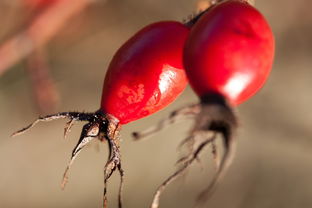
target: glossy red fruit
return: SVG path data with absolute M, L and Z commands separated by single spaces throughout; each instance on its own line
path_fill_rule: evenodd
M 173 21 L 168 21 L 164 22 L 160 22 L 149 25 L 138 32 L 119 49 L 113 58 L 109 66 L 104 82 L 103 90 L 100 109 L 94 113 L 64 112 L 40 117 L 28 126 L 14 133 L 13 136 L 21 134 L 25 132 L 41 121 L 50 121 L 61 118 L 65 118 L 69 119 L 64 132 L 65 137 L 74 123 L 78 121 L 88 122 L 83 127 L 79 141 L 72 153 L 71 158 L 63 176 L 62 188 L 67 183 L 68 173 L 73 162 L 84 147 L 90 142 L 95 139 L 108 142 L 109 152 L 108 158 L 104 170 L 104 179 L 103 206 L 107 208 L 107 184 L 108 180 L 115 170 L 119 170 L 121 180 L 118 197 L 118 206 L 122 208 L 122 200 L 121 195 L 123 184 L 123 179 L 124 173 L 121 166 L 121 161 L 119 133 L 122 125 L 149 115 L 163 108 L 169 104 L 185 89 L 187 82 L 186 74 L 183 68 L 182 57 L 184 44 L 189 33 L 189 28 L 181 23 Z
M 141 118 L 149 115 L 163 108 L 173 101 L 186 87 L 187 81 L 182 62 L 182 56 L 184 44 L 190 30 L 182 23 L 171 21 L 166 22 L 160 22 L 149 25 L 138 32 L 119 49 L 110 63 L 104 82 L 101 106 L 101 109 L 104 113 L 112 115 L 118 119 L 121 125 Z
M 271 30 L 267 22 L 260 12 L 245 2 L 237 0 L 231 0 L 217 5 L 209 11 L 204 14 L 194 26 L 191 31 L 184 50 L 184 66 L 191 85 L 197 94 L 202 97 L 211 93 L 218 93 L 222 95 L 233 105 L 237 105 L 243 102 L 249 98 L 259 90 L 267 79 L 272 66 L 274 51 L 274 38 Z

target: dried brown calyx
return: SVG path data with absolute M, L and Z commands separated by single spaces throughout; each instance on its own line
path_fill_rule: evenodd
M 201 102 L 198 104 L 190 105 L 177 110 L 171 113 L 169 117 L 161 121 L 156 125 L 149 128 L 142 132 L 134 132 L 133 135 L 136 141 L 146 138 L 167 127 L 171 124 L 182 121 L 186 119 L 194 119 L 195 123 L 188 136 L 181 142 L 181 146 L 186 145 L 189 149 L 188 153 L 176 162 L 182 166 L 164 181 L 158 188 L 154 195 L 154 196 L 151 208 L 158 208 L 161 194 L 169 184 L 184 174 L 187 169 L 195 162 L 198 160 L 198 157 L 202 150 L 210 144 L 212 147 L 212 152 L 217 169 L 216 173 L 213 179 L 197 198 L 199 203 L 205 202 L 212 194 L 224 175 L 230 164 L 234 155 L 236 143 L 234 139 L 238 123 L 234 112 L 231 107 L 221 95 L 212 93 L 201 97 Z M 224 154 L 220 160 L 215 142 L 218 137 L 219 134 L 223 140 L 224 148 Z
M 121 166 L 121 158 L 119 142 L 120 141 L 119 134 L 121 126 L 118 120 L 112 116 L 105 114 L 100 110 L 94 113 L 64 112 L 40 117 L 32 123 L 26 127 L 12 134 L 12 136 L 16 136 L 24 133 L 27 131 L 39 122 L 44 121 L 50 121 L 62 118 L 66 118 L 69 119 L 64 129 L 64 137 L 65 139 L 74 123 L 78 121 L 87 122 L 82 129 L 80 138 L 77 144 L 73 150 L 71 156 L 71 158 L 68 164 L 64 173 L 61 185 L 62 189 L 64 189 L 66 184 L 68 181 L 68 177 L 69 171 L 74 161 L 83 148 L 88 144 L 95 139 L 97 139 L 103 142 L 107 141 L 109 150 L 108 159 L 104 168 L 104 180 L 103 203 L 103 207 L 107 207 L 107 184 L 109 179 L 115 170 L 118 170 L 120 174 L 120 179 L 119 194 L 118 198 L 119 208 L 123 207 L 122 206 L 122 196 L 123 180 L 124 172 Z

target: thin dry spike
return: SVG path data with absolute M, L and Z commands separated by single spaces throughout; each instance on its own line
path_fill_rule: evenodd
M 214 140 L 211 142 L 212 152 L 213 157 L 216 170 L 218 173 L 220 166 L 220 158 L 219 158 L 217 146 L 215 140 Z
M 188 150 L 187 148 L 188 154 L 184 156 L 183 156 L 179 159 L 177 160 L 175 165 L 179 165 L 182 164 L 187 161 L 191 158 L 192 158 L 192 154 L 194 153 L 195 141 L 195 139 L 196 135 L 192 134 L 186 138 L 179 144 L 178 149 L 179 150 L 185 145 L 187 145 Z
M 187 150 L 189 154 L 180 158 L 176 163 L 176 165 L 178 165 L 186 161 L 191 157 L 192 157 L 192 154 L 196 148 L 196 146 L 198 143 L 199 142 L 195 142 L 200 138 L 209 138 L 210 131 L 206 132 L 207 131 L 201 132 L 200 132 L 192 130 L 190 134 L 191 135 L 187 137 L 179 144 L 178 148 L 179 152 L 183 146 L 187 145 Z M 211 142 L 214 142 L 215 140 L 216 135 L 214 133 L 211 137 Z M 200 164 L 200 161 L 198 157 L 197 159 Z M 198 139 L 195 138 L 197 137 Z
M 80 152 L 83 148 L 84 147 L 90 142 L 97 137 L 84 137 L 82 141 L 80 141 L 73 151 L 70 161 L 67 166 L 65 171 L 63 175 L 62 183 L 61 184 L 61 188 L 64 189 L 68 181 L 68 174 L 71 167 L 74 161 Z
M 117 145 L 115 140 L 110 138 L 109 136 L 105 137 L 107 138 L 109 146 L 109 158 L 105 166 L 104 171 L 104 182 L 103 201 L 103 207 L 106 208 L 107 208 L 107 202 L 108 204 L 107 195 L 107 186 L 108 180 L 116 169 L 117 168 L 118 168 L 120 175 L 121 179 L 121 183 L 119 189 L 119 196 L 118 201 L 119 199 L 118 205 L 119 203 L 119 208 L 122 208 L 122 202 L 121 193 L 123 185 L 123 171 L 121 168 L 121 162 L 120 151 L 118 145 Z
M 187 106 L 172 112 L 169 116 L 169 117 L 166 118 L 157 123 L 156 125 L 152 126 L 144 131 L 140 132 L 133 132 L 132 134 L 135 140 L 141 140 L 153 135 L 154 134 L 164 129 L 170 125 L 186 119 L 192 118 L 199 112 L 200 108 L 201 107 L 197 104 L 192 104 L 194 105 Z
M 215 189 L 222 179 L 229 167 L 235 154 L 236 147 L 236 143 L 234 142 L 232 138 L 224 138 L 225 142 L 225 152 L 220 163 L 220 165 L 217 172 L 207 188 L 201 192 L 201 193 L 198 197 L 198 203 L 203 203 L 207 201 L 213 193 L 214 193 Z M 228 143 L 226 142 L 229 141 Z
M 191 153 L 187 155 L 182 157 L 181 158 L 177 160 L 175 165 L 179 165 L 183 163 L 184 163 L 190 159 L 192 153 Z
M 193 152 L 192 151 L 192 155 L 189 160 L 185 161 L 183 166 L 173 174 L 166 179 L 158 188 L 155 194 L 154 195 L 152 203 L 150 207 L 151 208 L 157 208 L 159 207 L 159 203 L 160 197 L 162 193 L 168 185 L 174 181 L 184 173 L 190 165 L 191 165 L 195 162 L 198 155 L 208 143 L 210 143 L 213 138 L 208 138 L 210 139 L 207 139 L 199 145 L 197 149 Z
M 55 114 L 44 116 L 45 117 L 40 117 L 32 123 L 25 127 L 15 132 L 11 135 L 12 137 L 17 136 L 24 133 L 30 129 L 34 126 L 39 122 L 46 122 L 51 121 L 62 118 L 67 118 L 72 120 L 73 119 L 81 121 L 89 121 L 93 116 L 93 114 L 92 113 L 88 113 L 70 112 L 63 112 Z
M 66 185 L 68 182 L 68 173 L 75 159 L 75 157 L 72 157 L 70 160 L 70 161 L 67 166 L 63 174 L 63 176 L 61 184 L 61 189 L 64 190 Z
M 65 127 L 64 130 L 64 139 L 66 139 L 68 134 L 70 131 L 72 127 L 76 121 L 75 119 L 71 119 L 71 120 L 67 122 Z
M 194 148 L 196 144 L 195 140 L 196 134 L 192 131 L 190 135 L 181 142 L 180 143 L 177 149 L 179 150 L 177 151 L 181 151 L 182 147 L 187 146 L 187 150 L 189 154 L 180 158 L 176 163 L 176 165 L 178 165 L 185 162 L 185 161 L 189 160 L 190 157 L 192 157 L 192 153 L 193 153 L 195 148 Z M 200 164 L 199 158 L 197 158 L 197 159 Z
M 42 117 L 40 117 L 32 123 L 27 126 L 26 127 L 19 130 L 15 132 L 11 135 L 12 137 L 20 135 L 24 133 L 28 130 L 34 126 L 39 122 L 42 122 L 40 121 L 46 122 L 62 118 L 68 118 L 68 115 L 64 115 L 63 113 L 59 113 L 57 114 L 49 115 Z
M 192 151 L 189 155 L 181 157 L 175 164 L 175 165 L 179 165 L 184 163 L 188 161 L 192 156 Z M 201 162 L 200 158 L 196 158 L 196 161 L 200 164 L 201 168 L 202 170 L 203 168 L 203 166 Z
M 116 167 L 115 164 L 110 162 L 109 164 L 107 163 L 104 170 L 104 183 L 103 200 L 103 207 L 106 208 L 107 206 L 108 201 L 107 196 L 107 186 L 108 180 L 114 171 Z
M 97 123 L 88 123 L 83 126 L 83 127 L 80 138 L 77 144 L 72 153 L 72 155 L 69 163 L 68 164 L 64 173 L 61 185 L 62 189 L 64 189 L 66 184 L 68 181 L 68 173 L 74 161 L 82 149 L 89 143 L 93 140 L 93 139 L 98 138 L 99 128 Z
M 191 135 L 182 140 L 178 146 L 178 150 L 180 150 L 184 145 L 188 144 L 193 145 L 194 143 L 194 136 L 192 133 Z
M 118 170 L 120 175 L 120 184 L 118 194 L 118 207 L 121 208 L 122 208 L 122 194 L 124 182 L 124 171 L 121 166 L 121 162 L 118 166 Z

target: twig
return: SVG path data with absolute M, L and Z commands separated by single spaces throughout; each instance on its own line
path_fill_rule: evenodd
M 197 10 L 202 11 L 206 10 L 208 8 L 214 4 L 216 4 L 227 0 L 197 0 L 196 5 Z M 244 0 L 242 1 L 247 1 L 249 4 L 254 6 L 255 4 L 255 0 Z
M 55 111 L 59 103 L 59 95 L 54 82 L 50 74 L 49 67 L 46 60 L 46 56 L 43 49 L 37 49 L 28 57 L 27 62 L 27 66 L 26 68 L 31 81 L 34 97 L 40 114 L 47 114 Z
M 78 14 L 91 3 L 96 1 L 94 0 L 67 0 L 65 1 L 58 1 L 42 13 L 32 22 L 28 28 L 12 37 L 0 46 L 0 76 L 7 70 L 19 61 L 27 56 L 33 52 L 36 48 L 40 48 L 53 38 L 58 32 L 73 16 Z

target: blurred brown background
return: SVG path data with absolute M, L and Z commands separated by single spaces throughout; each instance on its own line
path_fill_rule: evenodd
M 204 207 L 225 208 L 312 208 L 312 112 L 312 70 L 312 2 L 308 0 L 293 1 L 289 0 L 257 0 L 256 7 L 268 18 L 276 37 L 276 58 L 271 76 L 264 88 L 252 99 L 238 108 L 242 125 L 239 132 L 238 149 L 235 160 L 224 180 L 212 198 Z M 60 188 L 61 178 L 73 148 L 80 134 L 81 124 L 76 125 L 66 140 L 62 139 L 65 120 L 56 121 L 37 125 L 34 129 L 21 136 L 14 138 L 8 137 L 12 132 L 34 120 L 39 114 L 27 68 L 29 59 L 23 59 L 3 73 L 0 80 L 0 207 L 100 207 L 102 203 L 103 169 L 107 156 L 106 145 L 98 145 L 96 141 L 82 152 L 71 170 L 69 182 L 64 192 Z M 111 58 L 118 47 L 139 29 L 149 23 L 161 20 L 182 20 L 196 9 L 196 0 L 102 0 L 93 3 L 72 18 L 45 47 L 47 63 L 59 94 L 60 102 L 53 112 L 73 110 L 96 111 L 99 107 L 102 84 L 105 72 Z M 133 142 L 130 133 L 136 130 L 142 130 L 158 121 L 171 111 L 187 104 L 198 101 L 189 87 L 176 102 L 166 109 L 154 115 L 123 127 L 122 136 L 122 156 L 126 177 L 124 192 L 125 207 L 148 207 L 157 186 L 170 174 L 175 170 L 174 164 L 179 155 L 175 149 L 192 125 L 191 121 L 174 125 L 146 141 Z M 185 177 L 173 183 L 164 193 L 160 207 L 192 207 L 198 194 L 211 179 L 214 170 L 209 147 L 201 156 L 203 166 L 195 164 Z M 37 11 L 16 0 L 0 0 L 0 45 L 23 29 L 35 16 Z M 116 207 L 118 180 L 118 174 L 115 174 L 109 184 L 109 200 L 111 207 Z

